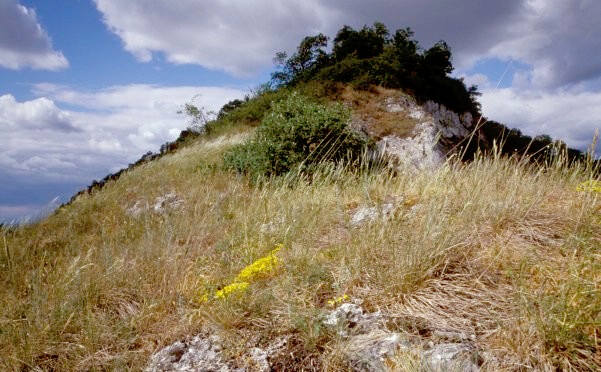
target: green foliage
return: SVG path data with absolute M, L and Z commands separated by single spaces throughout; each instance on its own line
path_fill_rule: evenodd
M 252 91 L 241 100 L 237 99 L 229 102 L 222 107 L 217 115 L 217 119 L 206 124 L 205 128 L 206 134 L 218 134 L 221 129 L 242 125 L 253 126 L 258 126 L 262 120 L 266 112 L 269 111 L 273 103 L 278 101 L 285 97 L 287 93 L 285 89 L 274 90 L 270 84 L 263 84 Z
M 203 107 L 199 107 L 194 104 L 194 100 L 199 96 L 195 96 L 190 103 L 185 103 L 183 108 L 176 113 L 183 114 L 187 116 L 189 120 L 187 131 L 191 132 L 202 133 L 205 129 L 206 125 L 213 120 L 216 115 L 213 111 L 208 111 Z
M 277 54 L 275 60 L 279 69 L 272 76 L 272 81 L 278 86 L 294 86 L 313 80 L 349 83 L 362 89 L 375 85 L 396 89 L 403 89 L 411 93 L 420 101 L 434 100 L 452 110 L 460 113 L 468 111 L 475 115 L 479 114 L 479 105 L 475 99 L 478 94 L 476 87 L 467 88 L 461 79 L 453 78 L 447 75 L 453 70 L 451 50 L 443 40 L 426 50 L 422 50 L 417 41 L 413 40 L 413 33 L 410 28 L 397 30 L 392 36 L 384 24 L 376 22 L 372 28 L 366 26 L 359 30 L 346 26 L 340 29 L 333 41 L 332 52 L 328 54 L 323 50 L 327 45 L 327 38 L 320 34 L 316 36 L 305 38 L 298 47 L 298 51 L 290 58 L 283 52 Z
M 280 175 L 290 171 L 293 167 L 300 166 L 306 171 L 310 170 L 312 166 L 325 161 L 334 161 L 359 155 L 366 144 L 366 140 L 347 125 L 350 115 L 349 109 L 341 104 L 335 104 L 327 106 L 313 102 L 307 97 L 294 92 L 285 99 L 274 104 L 272 109 L 265 116 L 254 137 L 245 143 L 235 147 L 224 155 L 224 163 L 227 168 L 232 169 L 255 176 L 264 175 Z
M 327 53 L 323 49 L 328 44 L 328 38 L 321 33 L 317 35 L 305 37 L 298 47 L 296 52 L 289 59 L 286 52 L 279 52 L 273 60 L 280 69 L 273 74 L 273 80 L 278 86 L 292 83 L 294 81 L 306 80 L 311 77 L 311 73 L 325 64 L 328 57 Z

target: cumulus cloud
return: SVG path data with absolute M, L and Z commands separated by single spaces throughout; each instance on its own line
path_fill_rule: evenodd
M 595 92 L 564 90 L 556 92 L 529 92 L 514 88 L 505 88 L 503 89 L 484 89 L 481 99 L 484 115 L 492 119 L 506 124 L 510 127 L 519 128 L 526 134 L 533 136 L 543 134 L 547 134 L 554 138 L 562 139 L 571 147 L 586 150 L 592 142 L 595 131 L 601 130 L 601 92 Z
M 38 22 L 35 10 L 31 9 L 19 4 L 17 0 L 2 0 L 0 4 L 0 66 L 11 69 L 18 69 L 29 67 L 34 69 L 57 70 L 68 67 L 68 62 L 62 53 L 54 50 L 50 38 Z
M 79 131 L 72 123 L 72 118 L 70 114 L 61 110 L 50 100 L 44 97 L 37 99 L 21 103 L 17 102 L 13 96 L 8 94 L 0 96 L 0 127 L 10 127 L 14 130 L 21 128 L 34 129 L 46 131 L 58 131 L 62 132 Z
M 0 218 L 4 218 L 1 210 L 17 212 L 17 204 L 12 204 L 25 189 L 18 187 L 32 182 L 41 187 L 34 189 L 37 194 L 48 194 L 46 202 L 58 195 L 51 195 L 47 193 L 59 191 L 64 203 L 75 191 L 136 160 L 147 151 L 157 151 L 162 143 L 174 140 L 187 125 L 187 119 L 178 113 L 183 104 L 196 97 L 194 104 L 216 111 L 229 100 L 242 97 L 244 92 L 238 89 L 210 87 L 165 87 L 145 85 L 118 86 L 95 92 L 80 91 L 69 87 L 46 84 L 40 84 L 35 91 L 43 97 L 19 103 L 12 95 L 0 96 L 0 167 L 2 179 L 8 181 L 0 183 Z M 61 109 L 64 104 L 69 110 Z
M 157 52 L 164 53 L 168 61 L 179 64 L 197 64 L 212 69 L 224 70 L 237 75 L 247 75 L 269 66 L 275 52 L 296 43 L 308 32 L 315 32 L 329 27 L 329 23 L 339 12 L 316 0 L 282 1 L 259 0 L 250 2 L 239 1 L 234 4 L 228 1 L 204 1 L 190 0 L 149 2 L 140 0 L 95 0 L 97 7 L 104 16 L 104 21 L 109 29 L 120 37 L 126 50 L 132 53 L 141 61 L 150 61 Z
M 306 35 L 322 32 L 332 37 L 344 23 L 358 28 L 382 20 L 391 30 L 410 26 L 425 48 L 442 38 L 452 46 L 456 68 L 466 70 L 481 58 L 515 59 L 531 67 L 521 74 L 524 85 L 547 88 L 580 82 L 601 75 L 601 61 L 598 52 L 601 48 L 601 22 L 601 2 L 590 0 L 522 0 L 489 2 L 466 0 L 443 2 L 436 0 L 329 0 L 284 0 L 276 2 L 264 0 L 250 2 L 181 0 L 176 2 L 164 0 L 150 3 L 143 0 L 95 0 L 108 28 L 120 37 L 126 49 L 143 61 L 150 61 L 155 53 L 163 53 L 170 62 L 196 64 L 237 74 L 251 73 L 270 66 L 272 58 L 277 51 L 290 50 Z

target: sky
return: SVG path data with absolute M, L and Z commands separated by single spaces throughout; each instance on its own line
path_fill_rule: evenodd
M 546 134 L 586 151 L 601 123 L 601 7 L 599 0 L 519 0 L 497 1 L 465 0 L 253 0 L 0 0 L 0 222 L 21 221 L 36 217 L 69 200 L 72 195 L 96 180 L 129 165 L 148 151 L 157 152 L 161 144 L 174 140 L 189 122 L 178 112 L 187 101 L 213 112 L 232 99 L 240 98 L 269 79 L 276 51 L 293 52 L 303 37 L 321 32 L 332 38 L 343 25 L 359 28 L 380 20 L 392 31 L 410 26 L 424 50 L 443 39 L 451 46 L 455 76 L 479 87 L 484 115 L 530 135 Z

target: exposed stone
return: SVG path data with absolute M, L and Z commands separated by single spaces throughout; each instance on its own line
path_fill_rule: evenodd
M 185 341 L 177 341 L 152 355 L 146 372 L 161 372 L 172 371 L 177 372 L 208 371 L 231 372 L 251 371 L 256 372 L 267 372 L 271 370 L 270 361 L 280 355 L 289 341 L 290 335 L 279 336 L 264 348 L 253 347 L 235 363 L 231 360 L 226 360 L 222 354 L 222 347 L 220 337 L 213 335 L 199 334 Z M 243 367 L 235 367 L 235 365 L 243 365 Z
M 439 167 L 444 162 L 444 156 L 437 147 L 436 134 L 434 127 L 428 124 L 421 124 L 416 127 L 416 133 L 413 137 L 405 138 L 401 138 L 394 136 L 387 136 L 378 141 L 377 146 L 378 151 L 382 156 L 388 160 L 390 165 L 396 168 L 402 167 L 420 171 Z
M 393 113 L 399 113 L 403 112 L 412 119 L 418 122 L 415 127 L 412 136 L 404 138 L 392 135 L 383 137 L 377 144 L 378 152 L 380 156 L 388 160 L 393 168 L 407 168 L 420 171 L 439 167 L 444 161 L 446 154 L 454 150 L 454 146 L 462 139 L 470 135 L 473 124 L 472 115 L 468 112 L 460 115 L 435 102 L 429 101 L 422 106 L 417 105 L 414 100 L 406 97 L 390 97 L 385 100 L 386 111 Z
M 431 349 L 427 350 L 422 353 L 422 364 L 427 370 L 438 371 L 476 372 L 480 370 L 478 363 L 479 356 L 474 346 L 467 343 L 445 343 L 433 345 Z
M 353 369 L 363 371 L 380 371 L 384 369 L 386 357 L 391 357 L 402 348 L 407 348 L 408 344 L 398 333 L 390 332 L 385 329 L 384 315 L 380 312 L 365 313 L 362 307 L 353 303 L 345 303 L 330 312 L 322 323 L 326 325 L 338 328 L 339 335 L 346 338 L 343 348 L 344 357 Z
M 130 207 L 126 210 L 126 213 L 134 217 L 138 217 L 140 215 L 149 208 L 148 204 L 140 200 L 138 200 Z
M 361 207 L 351 210 L 351 226 L 357 227 L 365 223 L 374 221 L 379 218 L 387 219 L 391 217 L 394 211 L 395 207 L 394 202 L 388 202 L 382 204 L 378 206 L 370 207 Z
M 376 329 L 366 334 L 362 334 L 354 336 L 347 342 L 344 352 L 349 363 L 355 370 L 362 371 L 380 371 L 385 370 L 385 362 L 387 358 L 391 358 L 399 351 L 409 349 L 409 344 L 400 334 Z
M 433 339 L 437 341 L 447 341 L 436 343 L 430 340 L 428 350 L 422 351 L 422 342 L 414 340 L 410 342 L 409 337 L 397 332 L 392 332 L 387 329 L 384 315 L 379 311 L 371 313 L 365 313 L 362 307 L 353 303 L 345 303 L 330 312 L 323 321 L 325 325 L 337 328 L 338 334 L 344 338 L 342 349 L 345 360 L 356 371 L 379 371 L 386 370 L 386 359 L 394 357 L 396 353 L 411 351 L 418 355 L 425 370 L 432 371 L 443 371 L 476 372 L 480 370 L 479 365 L 480 357 L 474 344 L 475 335 L 468 335 L 460 332 L 437 330 L 433 331 Z
M 244 367 L 249 371 L 266 372 L 271 371 L 270 361 L 279 356 L 284 349 L 290 339 L 290 335 L 285 335 L 277 338 L 273 341 L 264 349 L 256 347 L 252 348 L 249 352 L 249 357 Z
M 134 217 L 138 217 L 143 213 L 150 210 L 156 213 L 165 213 L 170 210 L 178 209 L 183 205 L 184 201 L 178 197 L 175 193 L 169 193 L 162 196 L 157 197 L 154 202 L 151 209 L 149 203 L 141 200 L 136 201 L 132 206 L 126 209 L 126 213 Z
M 256 347 L 250 350 L 249 354 L 250 358 L 249 357 L 250 362 L 248 366 L 250 370 L 260 372 L 268 372 L 271 370 L 270 365 L 268 361 L 268 355 L 266 351 L 260 348 Z
M 187 341 L 178 341 L 164 348 L 152 356 L 149 365 L 146 369 L 146 372 L 155 372 L 178 371 L 184 372 L 201 371 L 217 371 L 221 372 L 238 371 L 243 371 L 243 369 L 237 369 L 230 367 L 227 363 L 222 360 L 221 351 L 222 348 L 218 337 L 214 335 L 207 337 L 198 335 Z
M 166 210 L 179 208 L 183 203 L 184 201 L 178 198 L 178 196 L 174 193 L 168 193 L 155 199 L 155 203 L 153 206 L 153 210 L 158 213 L 164 213 Z

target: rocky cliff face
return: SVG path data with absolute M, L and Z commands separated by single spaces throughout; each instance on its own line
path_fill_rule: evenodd
M 450 155 L 461 149 L 462 143 L 474 133 L 474 119 L 470 113 L 458 114 L 437 103 L 429 101 L 422 105 L 418 105 L 413 98 L 396 91 L 383 91 L 379 98 L 372 98 L 375 102 L 369 103 L 373 108 L 369 114 L 358 112 L 353 114 L 352 126 L 373 138 L 377 141 L 377 156 L 384 158 L 389 162 L 390 166 L 396 168 L 407 165 L 416 170 L 422 170 L 435 168 L 443 162 Z M 388 122 L 385 130 L 381 129 L 384 121 Z

